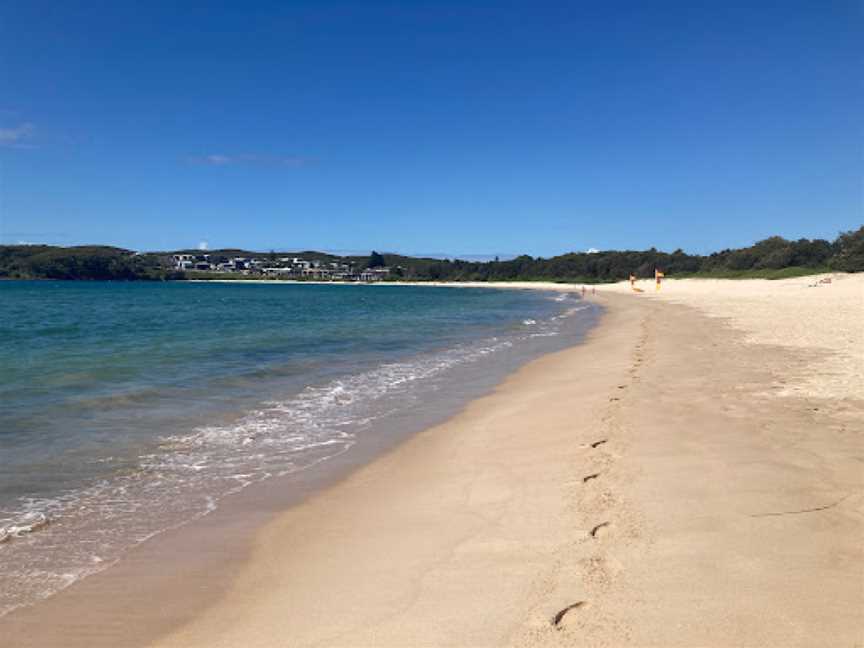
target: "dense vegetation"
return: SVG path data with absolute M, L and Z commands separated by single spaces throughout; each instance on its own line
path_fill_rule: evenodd
M 754 277 L 779 278 L 834 270 L 850 272 L 864 271 L 864 226 L 856 231 L 841 234 L 835 241 L 801 239 L 793 241 L 773 236 L 747 248 L 720 251 L 707 256 L 687 254 L 680 250 L 669 253 L 652 249 L 645 251 L 608 251 L 592 253 L 570 253 L 546 259 L 522 256 L 506 261 L 476 262 L 408 258 L 395 255 L 384 255 L 388 266 L 402 266 L 405 279 L 432 280 L 476 280 L 481 281 L 538 280 L 586 282 L 605 282 L 626 279 L 631 272 L 642 278 L 653 277 L 654 269 L 659 267 L 669 276 Z
M 778 237 L 771 237 L 746 248 L 720 251 L 707 256 L 687 254 L 680 249 L 670 253 L 652 249 L 645 251 L 608 251 L 589 253 L 570 253 L 546 259 L 523 255 L 511 260 L 482 262 L 409 257 L 375 252 L 370 256 L 341 257 L 319 252 L 254 252 L 236 249 L 214 250 L 209 253 L 212 260 L 219 261 L 238 256 L 271 259 L 281 256 L 296 256 L 325 263 L 335 261 L 350 263 L 358 268 L 390 266 L 392 279 L 460 281 L 544 280 L 584 282 L 600 282 L 626 279 L 632 271 L 639 277 L 652 277 L 655 267 L 664 270 L 667 276 L 757 277 L 776 278 L 833 270 L 851 272 L 864 271 L 864 226 L 855 231 L 843 233 L 834 241 L 802 239 L 791 241 Z M 0 278 L 103 279 L 135 280 L 142 279 L 181 279 L 185 276 L 172 270 L 170 253 L 138 253 L 114 247 L 90 246 L 64 248 L 42 245 L 0 246 Z M 195 253 L 199 251 L 184 250 L 178 252 Z
M 166 265 L 162 254 L 140 254 L 119 248 L 104 246 L 59 247 L 44 245 L 15 245 L 11 246 L 0 246 L 0 278 L 26 278 L 116 280 L 144 280 L 174 278 L 175 274 Z

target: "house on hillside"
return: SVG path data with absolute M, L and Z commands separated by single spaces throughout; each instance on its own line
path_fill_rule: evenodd
M 387 278 L 390 273 L 390 269 L 386 267 L 381 267 L 377 268 L 369 268 L 362 271 L 359 276 L 360 281 L 369 282 L 374 282 L 381 281 Z
M 210 262 L 210 255 L 206 254 L 195 255 L 191 254 L 174 254 L 172 257 L 173 264 L 175 269 L 181 271 L 193 270 L 208 271 L 212 269 L 212 265 Z
M 265 267 L 261 269 L 263 273 L 268 276 L 272 276 L 286 278 L 292 276 L 294 272 L 292 267 Z
M 191 269 L 195 263 L 194 255 L 188 254 L 174 254 L 172 258 L 175 270 L 183 271 Z

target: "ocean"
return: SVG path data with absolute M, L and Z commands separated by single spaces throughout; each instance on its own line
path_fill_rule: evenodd
M 84 577 L 110 567 L 141 542 L 207 514 L 233 494 L 262 481 L 325 468 L 328 460 L 348 454 L 386 435 L 401 438 L 452 415 L 468 401 L 493 389 L 507 374 L 533 358 L 578 343 L 597 318 L 600 309 L 573 294 L 525 290 L 400 286 L 208 283 L 33 282 L 2 281 L 0 291 L 0 615 L 43 599 Z

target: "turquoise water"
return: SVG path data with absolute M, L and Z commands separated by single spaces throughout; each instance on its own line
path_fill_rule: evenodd
M 32 602 L 117 561 L 128 547 L 213 510 L 223 498 L 264 479 L 311 469 L 388 429 L 447 412 L 496 383 L 506 373 L 532 357 L 576 342 L 593 320 L 597 310 L 574 297 L 533 291 L 392 286 L 297 285 L 6 281 L 0 285 L 0 538 L 7 529 L 7 540 L 0 545 L 0 614 Z

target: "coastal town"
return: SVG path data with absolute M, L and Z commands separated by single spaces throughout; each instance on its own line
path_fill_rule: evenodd
M 288 280 L 339 281 L 346 282 L 378 282 L 390 278 L 392 268 L 385 266 L 368 267 L 362 268 L 352 263 L 338 262 L 329 262 L 292 256 L 264 258 L 238 256 L 225 258 L 202 252 L 197 254 L 187 253 L 172 255 L 173 268 L 178 272 L 191 273 L 226 274 Z

